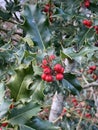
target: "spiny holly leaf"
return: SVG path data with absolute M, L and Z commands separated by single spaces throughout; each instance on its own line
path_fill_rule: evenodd
M 44 88 L 44 82 L 41 80 L 37 80 L 36 78 L 36 82 L 35 80 L 31 87 L 32 93 L 32 98 L 33 100 L 42 101 L 44 98 L 44 92 L 43 94 Z
M 35 5 L 29 6 L 31 5 L 25 5 L 24 8 L 23 16 L 25 20 L 24 24 L 22 26 L 27 35 L 38 45 L 41 50 L 45 49 L 45 43 L 48 43 L 50 39 L 50 33 L 49 31 L 47 22 L 44 13 L 43 15 L 39 7 L 37 6 L 39 5 Z
M 78 52 L 77 53 L 73 47 L 69 47 L 65 49 L 63 49 L 63 51 L 61 53 L 62 58 L 66 57 L 64 58 L 69 57 L 71 59 L 73 59 L 77 61 L 79 63 L 83 62 L 81 61 L 83 60 L 81 59 L 89 54 L 93 55 L 91 54 L 98 50 L 98 48 L 93 46 L 86 46 L 83 48 Z
M 65 90 L 66 89 L 67 90 L 74 95 L 78 95 L 79 93 L 82 89 L 82 88 L 78 80 L 77 80 L 75 75 L 70 73 L 66 73 L 64 76 L 64 79 L 62 80 L 62 84 Z
M 20 100 L 25 100 L 29 98 L 30 96 L 30 92 L 29 87 L 33 81 L 32 74 L 33 76 L 33 73 L 31 65 L 21 65 L 14 71 L 16 72 L 15 75 L 12 75 L 11 78 L 7 84 L 7 85 L 11 91 L 11 97 L 15 99 L 14 100 L 18 101 L 18 100 L 22 99 Z
M 18 125 L 21 124 L 25 124 L 32 116 L 36 116 L 37 114 L 40 110 L 40 105 L 37 103 L 35 103 L 32 101 L 28 103 L 23 106 L 24 107 L 18 108 L 13 108 L 11 112 L 9 114 L 8 119 L 9 123 L 16 125 L 14 124 Z
M 12 17 L 12 14 L 9 12 L 5 12 L 7 11 L 0 10 L 0 19 L 7 20 Z
M 68 81 L 79 91 L 83 90 L 82 89 L 82 88 L 79 81 L 75 75 L 70 73 L 65 73 L 64 76 L 64 78 Z
M 54 125 L 48 121 L 45 121 L 39 118 L 35 117 L 34 116 L 31 120 L 26 123 L 26 125 L 30 127 L 35 129 L 36 130 L 47 130 L 45 129 L 50 130 L 60 130 L 60 128 Z

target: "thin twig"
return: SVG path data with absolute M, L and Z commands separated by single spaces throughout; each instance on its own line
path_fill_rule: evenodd
M 98 87 L 98 82 L 97 81 L 95 82 L 89 83 L 83 86 L 83 89 L 87 89 L 91 87 Z

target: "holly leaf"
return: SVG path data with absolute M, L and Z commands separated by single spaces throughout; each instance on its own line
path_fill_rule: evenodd
M 25 124 L 32 116 L 36 116 L 37 114 L 40 110 L 40 105 L 37 103 L 35 103 L 31 101 L 31 102 L 28 103 L 23 106 L 24 107 L 18 108 L 13 108 L 8 117 L 8 122 L 14 125 Z
M 37 117 L 33 117 L 31 120 L 26 123 L 26 125 L 37 130 L 47 130 L 45 129 L 50 130 L 60 130 L 60 127 L 58 127 L 54 125 L 48 121 L 45 121 Z
M 19 100 L 26 101 L 26 99 L 30 98 L 31 92 L 29 88 L 29 87 L 33 81 L 32 74 L 33 76 L 33 71 L 31 65 L 21 65 L 14 71 L 16 72 L 15 75 L 12 75 L 8 83 L 7 84 L 7 85 L 11 91 L 11 97 L 15 99 L 14 100 L 18 101 Z
M 79 93 L 82 89 L 82 88 L 79 82 L 74 74 L 67 73 L 65 74 L 64 75 L 64 79 L 62 81 L 63 88 L 65 89 L 74 95 L 79 95 Z
M 40 49 L 43 50 L 45 49 L 45 44 L 49 42 L 50 40 L 50 36 L 51 36 L 48 28 L 48 24 L 45 16 L 44 13 L 43 15 L 39 7 L 37 6 L 39 5 L 25 5 L 24 8 L 24 12 L 22 14 L 24 18 L 24 24 L 22 26 L 27 35 L 31 38 L 36 45 L 39 46 Z
M 37 80 L 36 78 L 36 81 L 34 81 L 31 87 L 32 93 L 32 98 L 35 102 L 35 100 L 38 101 L 43 101 L 44 97 L 44 93 L 43 92 L 45 87 L 44 86 L 44 82 L 41 80 Z

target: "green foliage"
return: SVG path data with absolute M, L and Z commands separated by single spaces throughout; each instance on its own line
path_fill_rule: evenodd
M 26 123 L 26 125 L 33 128 L 37 130 L 46 130 L 47 127 L 47 130 L 59 130 L 59 127 L 54 126 L 53 124 L 47 121 L 45 121 L 39 118 L 35 117 L 34 116 L 31 120 Z
M 45 46 L 47 46 L 48 41 L 49 43 L 50 37 L 51 36 L 48 28 L 48 23 L 46 18 L 44 14 L 43 15 L 38 5 L 32 5 L 34 6 L 26 5 L 24 7 L 24 11 L 22 15 L 23 15 L 24 19 L 24 24 L 22 25 L 24 30 L 25 30 L 27 37 L 30 37 L 33 41 L 34 43 L 38 45 L 41 50 L 44 50 L 45 48 Z
M 96 83 L 98 79 L 98 39 L 98 30 L 94 26 L 98 26 L 98 4 L 97 0 L 91 0 L 88 9 L 85 5 L 83 0 L 45 0 L 46 1 L 41 0 L 37 2 L 27 0 L 22 3 L 18 0 L 10 1 L 5 0 L 6 4 L 5 8 L 0 8 L 0 70 L 0 125 L 5 122 L 8 122 L 8 125 L 2 129 L 29 130 L 70 130 L 75 130 L 77 126 L 80 126 L 79 129 L 84 130 L 90 129 L 91 130 L 98 130 L 98 124 L 96 120 L 98 112 L 97 111 L 98 107 L 96 104 L 96 95 L 89 95 L 87 90 L 83 90 L 82 86 L 89 83 L 93 81 Z M 63 105 L 67 108 L 66 113 L 61 113 L 60 117 L 58 117 L 54 124 L 49 122 L 48 119 L 53 96 L 55 92 L 62 93 L 65 99 Z M 52 62 L 48 60 L 48 66 L 53 70 L 50 74 L 54 76 L 53 82 L 46 82 L 41 79 L 41 74 L 43 73 L 42 64 L 43 59 L 51 55 L 55 55 L 56 59 Z M 60 63 L 64 68 L 64 77 L 60 82 L 55 79 L 57 73 L 53 69 L 54 65 Z M 84 18 L 92 21 L 92 26 L 88 29 L 83 23 Z M 77 109 L 80 109 L 83 113 L 90 113 L 92 117 L 88 119 L 83 114 L 83 117 L 77 113 Z M 87 72 L 92 65 L 96 65 L 96 68 L 91 74 Z M 74 101 L 76 104 L 69 102 L 70 98 L 75 96 L 79 101 Z M 97 92 L 97 88 L 93 89 L 93 94 Z M 97 76 L 97 79 L 93 79 L 94 75 Z M 86 105 L 88 105 L 92 108 L 88 109 Z M 66 60 L 68 60 L 69 64 L 66 64 Z M 67 71 L 67 67 L 72 68 Z M 81 110 L 79 107 L 81 105 Z
M 30 87 L 30 85 L 33 81 L 32 77 L 33 74 L 33 69 L 32 71 L 31 65 L 26 66 L 28 65 L 21 65 L 15 70 L 16 72 L 16 74 L 12 76 L 10 80 L 7 85 L 10 89 L 11 91 L 11 97 L 16 101 L 21 100 L 19 99 L 24 100 L 25 100 L 29 98 L 30 94 L 29 85 Z M 30 74 L 31 74 L 32 74 L 31 76 Z
M 37 114 L 40 110 L 40 105 L 37 103 L 33 103 L 32 101 L 19 108 L 15 108 L 12 110 L 11 111 L 9 116 L 8 117 L 8 122 L 12 124 L 13 125 L 25 124 L 32 116 L 36 116 Z

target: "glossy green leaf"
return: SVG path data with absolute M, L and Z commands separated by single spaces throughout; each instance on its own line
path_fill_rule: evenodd
M 43 101 L 44 97 L 44 93 L 43 93 L 45 86 L 44 87 L 44 82 L 41 80 L 37 80 L 36 78 L 36 81 L 34 81 L 31 87 L 32 93 L 32 99 L 35 100 L 39 101 Z
M 79 81 L 78 80 L 74 74 L 69 73 L 65 73 L 64 75 L 64 79 L 62 80 L 62 84 L 64 88 L 64 89 L 68 91 L 74 95 L 78 95 L 79 93 L 82 89 L 82 88 Z
M 75 88 L 79 91 L 83 90 L 82 89 L 81 85 L 79 81 L 75 75 L 70 73 L 65 73 L 64 76 L 64 78 L 74 86 L 74 88 Z
M 46 21 L 45 15 L 43 15 L 39 7 L 37 6 L 39 5 L 32 5 L 34 6 L 26 5 L 25 4 L 24 9 L 23 16 L 25 20 L 24 25 L 23 23 L 23 27 L 25 31 L 28 36 L 30 35 L 30 36 L 34 42 L 38 45 L 41 50 L 44 50 L 45 49 L 45 45 L 44 44 L 48 42 L 49 42 L 50 38 L 50 33 L 48 29 L 48 27 Z
M 66 57 L 64 58 L 68 57 L 75 60 L 79 63 L 83 62 L 82 61 L 82 58 L 87 56 L 89 54 L 95 53 L 93 52 L 98 50 L 98 48 L 97 47 L 91 46 L 87 46 L 83 48 L 77 52 L 75 50 L 73 47 L 69 47 L 62 50 L 64 51 L 61 52 L 61 56 L 63 56 L 63 58 Z M 64 53 L 64 54 L 63 55 L 63 53 Z
M 11 97 L 15 99 L 14 100 L 18 101 L 18 100 L 22 99 L 20 100 L 25 100 L 29 98 L 30 98 L 30 92 L 29 87 L 33 81 L 33 76 L 32 78 L 33 74 L 33 73 L 31 65 L 21 65 L 14 71 L 16 72 L 15 75 L 12 75 L 11 78 L 7 84 L 7 85 L 11 91 Z
M 34 74 L 35 75 L 41 75 L 42 74 L 42 70 L 41 67 L 37 66 L 33 66 Z
M 35 117 L 33 117 L 30 121 L 29 120 L 27 124 L 26 122 L 26 125 L 31 127 L 37 130 L 47 130 L 45 129 L 50 130 L 60 130 L 60 128 L 54 125 L 48 121 L 45 121 L 39 118 Z
M 26 104 L 22 107 L 20 108 L 16 108 L 12 109 L 12 110 L 9 115 L 8 117 L 8 121 L 12 124 L 18 125 L 21 124 L 25 124 L 32 116 L 36 116 L 37 114 L 40 110 L 40 105 L 36 103 L 35 103 L 32 101 Z

